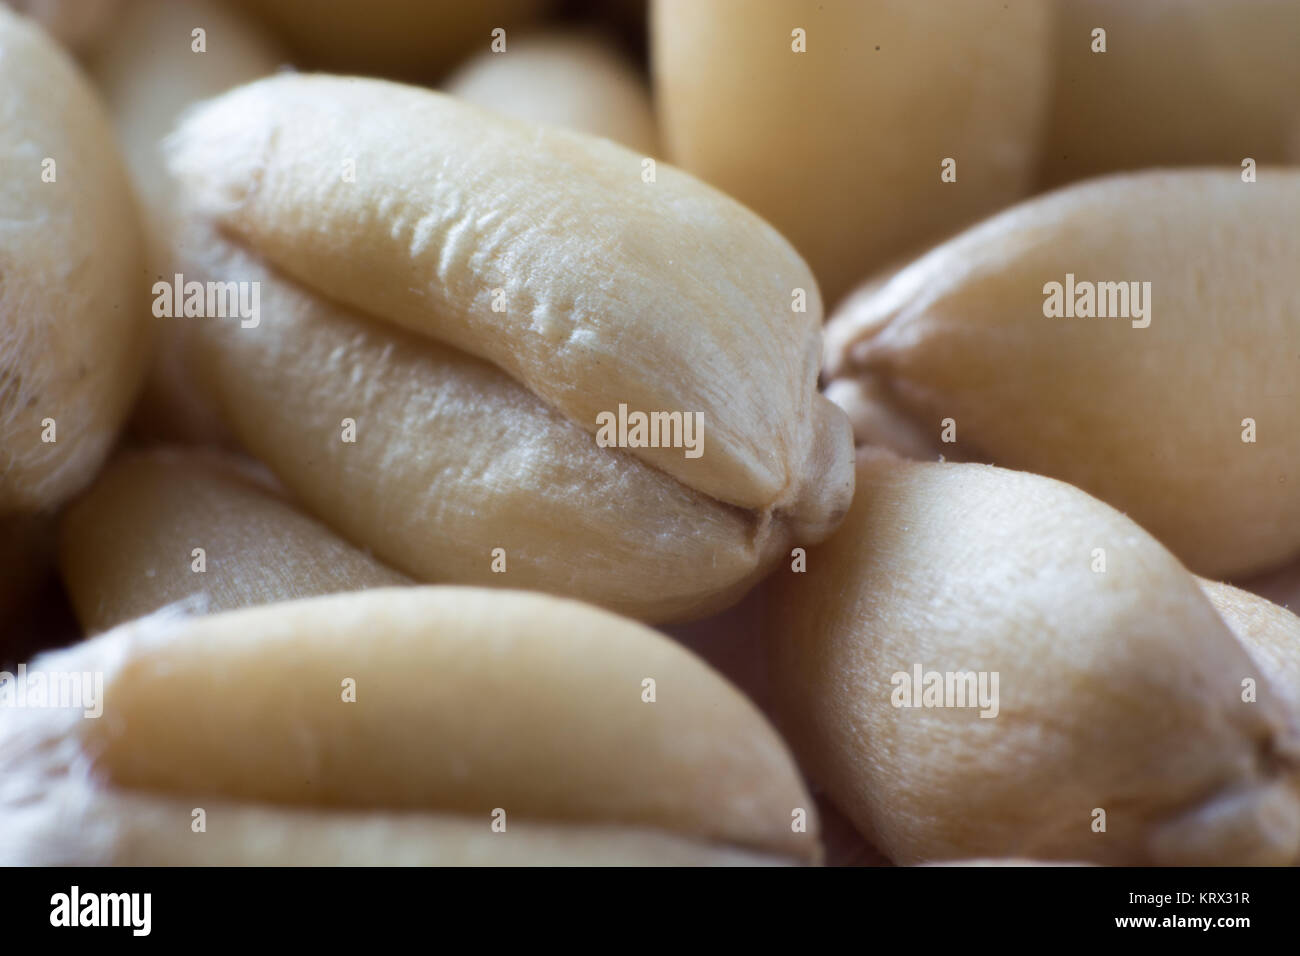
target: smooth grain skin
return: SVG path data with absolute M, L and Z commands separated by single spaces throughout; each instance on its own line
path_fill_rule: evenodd
M 0 231 L 0 516 L 53 508 L 88 482 L 107 453 L 134 394 L 148 350 L 141 317 L 143 307 L 140 227 L 128 180 L 101 105 L 68 56 L 30 22 L 0 6 L 0 203 L 5 225 Z M 55 442 L 42 441 L 46 418 L 55 420 Z M 54 182 L 42 181 L 46 158 L 54 160 Z
M 898 864 L 980 857 L 1019 857 L 1118 864 L 1287 864 L 1300 857 L 1300 722 L 1262 681 L 1258 703 L 1241 701 L 1241 680 L 1260 671 L 1178 561 L 1127 518 L 1070 486 L 1050 479 L 980 465 L 916 463 L 874 451 L 861 457 L 855 503 L 839 534 L 809 552 L 806 573 L 777 572 L 771 580 L 770 673 L 787 736 L 801 762 L 870 840 Z M 919 665 L 926 671 L 999 673 L 998 714 L 984 719 L 977 708 L 895 708 L 891 676 Z M 1106 810 L 1106 832 L 1092 832 L 1094 808 Z M 1105 549 L 1106 572 L 1093 572 L 1097 548 Z
M 1300 128 L 1297 124 L 1296 90 L 1300 87 L 1300 5 L 1291 0 L 1140 0 L 1070 0 L 1060 4 L 1052 61 L 1055 69 L 1054 94 L 1044 159 L 1044 177 L 1048 185 L 1119 170 L 1159 166 L 1210 164 L 1238 165 L 1248 156 L 1260 163 L 1300 162 Z M 1092 53 L 1092 31 L 1099 26 L 1107 31 L 1106 53 Z
M 1127 512 L 1195 571 L 1209 576 L 1240 577 L 1284 563 L 1300 549 L 1300 431 L 1294 427 L 1300 392 L 1300 290 L 1300 170 L 1273 173 L 1253 184 L 1242 183 L 1236 172 L 1201 170 L 1111 177 L 1065 189 L 1010 209 L 930 252 L 876 291 L 847 301 L 826 328 L 827 378 L 852 382 L 860 442 L 888 437 L 861 412 L 874 406 L 880 419 L 910 418 L 923 441 L 938 442 L 943 418 L 956 420 L 956 443 L 937 445 L 947 458 L 982 460 L 1063 479 Z M 1150 282 L 1149 327 L 1135 328 L 1130 318 L 1045 317 L 1045 283 L 1065 283 L 1067 273 L 1088 282 Z M 1242 442 L 1245 418 L 1256 420 L 1256 443 Z
M 815 812 L 781 740 L 747 699 L 681 647 L 642 626 L 575 602 L 521 592 L 456 588 L 411 588 L 338 595 L 190 619 L 161 615 L 128 624 L 62 654 L 39 658 L 32 668 L 104 672 L 104 717 L 86 721 L 77 710 L 0 711 L 0 819 L 6 836 L 0 856 L 3 863 L 310 862 L 498 863 L 815 861 L 819 855 Z M 194 839 L 189 809 L 205 805 L 212 834 L 231 824 L 230 838 Z M 809 832 L 791 830 L 795 808 L 809 809 Z M 340 701 L 343 679 L 355 679 L 357 703 Z M 657 702 L 642 702 L 642 680 L 656 680 Z M 506 832 L 491 833 L 492 811 L 506 810 Z
M 170 282 L 175 272 L 171 256 L 171 233 L 178 206 L 174 181 L 166 174 L 161 143 L 185 107 L 272 72 L 288 58 L 257 23 L 217 0 L 132 0 L 97 47 L 90 71 L 105 99 L 135 185 L 147 214 L 150 284 L 164 277 Z M 131 420 L 132 433 L 147 440 L 230 445 L 233 441 L 211 407 L 195 389 L 192 357 L 187 340 L 189 324 L 185 319 L 155 318 L 148 312 L 158 346 Z M 194 52 L 192 31 L 199 26 L 205 31 L 206 52 Z
M 505 29 L 508 42 L 536 21 L 551 0 L 475 0 L 466 3 L 437 0 L 235 0 L 251 15 L 257 16 L 294 48 L 302 66 L 344 72 L 427 79 L 436 77 L 459 60 L 491 45 L 493 29 Z
M 1199 583 L 1218 612 L 1260 667 L 1269 687 L 1286 701 L 1296 714 L 1300 714 L 1300 617 L 1264 598 L 1232 586 L 1201 579 Z
M 509 44 L 505 53 L 481 52 L 459 68 L 445 83 L 445 91 L 470 103 L 525 120 L 567 128 L 610 139 L 649 157 L 659 153 L 657 129 L 648 87 L 634 65 L 610 41 L 598 35 L 574 31 L 555 31 L 518 38 Z
M 960 4 L 904 0 L 708 0 L 658 0 L 652 7 L 652 54 L 656 101 L 668 158 L 753 208 L 786 235 L 812 266 L 827 304 L 833 304 L 875 269 L 1027 194 L 1035 176 L 1050 87 L 1050 32 L 1054 4 L 1043 0 L 964 0 Z M 943 159 L 957 159 L 957 182 L 940 181 Z M 792 52 L 793 29 L 806 30 L 806 53 Z
M 126 452 L 111 463 L 92 488 L 63 515 L 60 532 L 60 564 L 66 585 L 83 628 L 91 635 L 182 600 L 207 613 L 324 594 L 411 583 L 408 579 L 338 538 L 330 529 L 300 512 L 241 459 L 203 450 L 160 449 Z M 193 569 L 195 547 L 204 549 L 204 572 Z
M 851 438 L 844 414 L 815 391 L 821 332 L 814 281 L 788 243 L 748 211 L 682 173 L 660 166 L 655 184 L 641 181 L 641 157 L 607 141 L 500 117 L 439 94 L 372 81 L 284 75 L 239 89 L 192 113 L 173 139 L 173 164 L 192 212 L 186 277 L 262 282 L 262 324 L 201 322 L 208 378 L 231 430 L 321 517 L 399 568 L 423 580 L 509 584 L 567 593 L 647 619 L 667 620 L 718 611 L 794 541 L 820 540 L 838 523 L 852 494 Z M 689 459 L 682 448 L 600 448 L 594 441 L 598 415 L 622 404 L 632 410 L 700 413 L 704 422 L 703 455 Z M 488 565 L 497 546 L 508 550 L 511 578 L 494 575 Z M 356 447 L 339 441 L 343 418 L 359 423 Z M 807 290 L 809 312 L 790 311 L 794 287 Z M 343 181 L 340 156 L 356 158 L 357 182 Z M 499 288 L 508 310 L 492 310 Z

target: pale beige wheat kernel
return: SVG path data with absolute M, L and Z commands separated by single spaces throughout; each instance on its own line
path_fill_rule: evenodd
M 294 49 L 302 67 L 432 80 L 461 59 L 491 45 L 493 29 L 506 29 L 507 45 L 534 23 L 550 0 L 474 0 L 465 3 L 443 0 L 234 0 L 238 6 L 262 20 Z
M 53 508 L 90 481 L 108 451 L 137 388 L 148 352 L 141 308 L 144 301 L 140 227 L 130 185 L 103 108 L 71 59 L 33 24 L 0 5 L 0 205 L 5 219 L 0 241 L 0 516 Z M 54 182 L 42 181 L 46 158 L 54 161 Z M 54 442 L 43 442 L 47 419 L 54 419 Z
M 286 60 L 283 50 L 255 23 L 217 0 L 134 0 L 114 22 L 90 61 L 90 72 L 105 101 L 119 137 L 132 178 L 156 228 L 164 225 L 176 214 L 174 188 L 165 171 L 162 141 L 187 106 L 269 73 Z M 204 30 L 205 53 L 193 50 L 195 28 Z
M 1063 3 L 1051 49 L 1055 75 L 1051 119 L 1043 155 L 1045 179 L 1048 185 L 1124 169 L 1222 163 L 1236 166 L 1248 156 L 1260 163 L 1300 162 L 1300 139 L 1295 139 L 1300 63 L 1300 5 L 1292 0 L 1069 0 Z M 1092 31 L 1099 26 L 1107 30 L 1107 52 L 1092 53 Z
M 1300 857 L 1300 721 L 1277 696 L 1189 574 L 1157 542 L 1122 515 L 1063 482 L 981 465 L 916 463 L 875 452 L 863 455 L 854 506 L 839 533 L 809 553 L 807 573 L 777 572 L 770 581 L 770 675 L 783 724 L 798 758 L 871 842 L 900 864 L 994 856 L 1123 864 L 1288 864 Z M 926 671 L 999 673 L 998 716 L 983 719 L 977 707 L 893 707 L 891 677 L 918 664 Z M 1242 702 L 1241 679 L 1261 677 L 1259 701 Z M 1106 811 L 1106 833 L 1092 832 L 1095 808 Z M 1106 551 L 1106 571 L 1094 572 L 1096 547 Z
M 1250 185 L 1232 171 L 1196 170 L 1114 176 L 1070 187 L 1011 208 L 933 250 L 874 291 L 848 299 L 826 327 L 826 372 L 835 396 L 854 412 L 861 442 L 888 442 L 901 451 L 914 451 L 878 424 L 912 421 L 918 442 L 953 459 L 981 460 L 1066 480 L 1128 513 L 1198 573 L 1234 578 L 1282 564 L 1300 551 L 1300 430 L 1294 427 L 1300 392 L 1295 349 L 1300 323 L 1300 170 L 1276 171 Z M 1048 317 L 1044 313 L 1046 283 L 1065 283 L 1069 273 L 1079 282 L 1150 282 L 1149 327 L 1134 328 L 1135 317 Z M 955 420 L 956 443 L 940 443 L 942 419 Z M 1241 441 L 1246 418 L 1256 421 L 1256 443 Z
M 608 138 L 650 157 L 659 153 L 657 129 L 648 87 L 634 65 L 623 56 L 612 42 L 598 35 L 574 31 L 555 31 L 524 36 L 509 44 L 505 55 L 485 50 L 458 68 L 444 84 L 445 91 L 470 103 L 530 121 L 555 125 Z
M 250 471 L 248 463 L 236 457 L 197 449 L 158 448 L 124 453 L 111 463 L 89 490 L 61 518 L 60 563 L 66 587 L 83 629 L 93 634 L 186 599 L 195 599 L 205 614 L 321 594 L 411 583 L 408 579 L 340 539 L 325 526 L 298 511 L 271 483 Z M 194 571 L 195 548 L 203 548 L 204 571 Z
M 781 738 L 742 695 L 680 646 L 645 627 L 573 601 L 520 592 L 434 587 L 340 594 L 191 619 L 159 615 L 132 622 L 71 649 L 39 658 L 30 665 L 46 671 L 104 671 L 104 714 L 84 720 L 79 710 L 0 710 L 0 862 L 7 864 L 421 864 L 696 863 L 812 862 L 819 857 L 816 814 Z M 207 834 L 190 832 L 193 807 L 208 809 Z M 792 832 L 794 809 L 809 809 L 808 833 Z M 657 680 L 658 702 L 642 702 L 642 679 Z M 506 809 L 506 833 L 491 833 L 492 810 Z M 341 701 L 343 679 L 355 679 L 357 703 Z
M 653 621 L 702 616 L 733 601 L 795 542 L 820 540 L 838 523 L 852 494 L 851 435 L 842 412 L 816 392 L 821 323 L 815 281 L 786 241 L 746 209 L 688 176 L 661 164 L 655 184 L 641 181 L 641 156 L 607 141 L 502 117 L 436 93 L 367 80 L 282 75 L 235 90 L 191 114 L 174 137 L 172 163 L 191 213 L 182 251 L 187 276 L 261 282 L 263 316 L 257 329 L 213 321 L 198 323 L 205 376 L 229 426 L 316 514 L 399 569 L 423 580 L 519 586 L 565 593 Z M 631 410 L 700 413 L 704 422 L 703 455 L 689 459 L 682 448 L 601 448 L 594 442 L 598 414 Z M 340 441 L 342 419 L 357 421 L 357 444 Z M 356 183 L 342 180 L 340 158 L 356 157 Z M 808 312 L 790 310 L 795 287 L 808 292 Z M 491 553 L 506 550 L 507 575 L 491 572 Z M 504 290 L 507 312 L 492 311 L 496 288 Z
M 273 71 L 288 58 L 257 23 L 217 0 L 132 0 L 97 44 L 90 72 L 105 99 L 135 185 L 147 213 L 148 253 L 146 287 L 161 279 L 170 283 L 176 271 L 171 252 L 171 232 L 178 205 L 174 185 L 164 168 L 162 142 L 186 106 Z M 204 444 L 233 444 L 232 438 L 194 384 L 195 373 L 188 338 L 192 318 L 155 318 L 147 311 L 145 321 L 153 325 L 157 349 L 131 420 L 132 432 L 146 439 Z M 192 30 L 204 29 L 205 52 L 194 52 Z
M 651 16 L 654 84 L 665 150 L 671 160 L 751 206 L 785 234 L 810 262 L 829 305 L 877 268 L 1029 193 L 1035 176 L 1050 90 L 1050 29 L 1055 4 L 1046 0 L 964 0 L 960 3 L 896 2 L 889 0 L 655 0 Z M 941 182 L 941 163 L 946 158 L 957 159 L 957 182 Z M 792 52 L 794 28 L 806 30 L 806 53 Z

